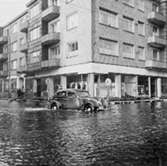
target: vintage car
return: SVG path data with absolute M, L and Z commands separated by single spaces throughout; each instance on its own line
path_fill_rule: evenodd
M 87 91 L 72 89 L 67 89 L 65 90 L 59 90 L 51 100 L 49 100 L 49 106 L 48 104 L 49 109 L 55 110 L 60 109 L 77 109 L 82 110 L 87 112 L 91 112 L 96 111 L 103 110 L 103 107 L 101 102 L 96 99 L 92 97 L 90 97 L 89 93 Z

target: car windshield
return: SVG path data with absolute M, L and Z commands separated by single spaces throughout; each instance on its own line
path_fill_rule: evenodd
M 66 96 L 66 92 L 64 91 L 59 91 L 61 92 L 57 92 L 55 96 L 56 97 L 65 97 Z
M 77 94 L 81 97 L 89 97 L 89 93 L 85 91 L 78 91 Z

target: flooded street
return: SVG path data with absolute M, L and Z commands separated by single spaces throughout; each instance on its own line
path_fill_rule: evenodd
M 167 166 L 167 103 L 145 103 L 126 105 L 115 105 L 109 110 L 105 112 L 101 112 L 94 114 L 87 114 L 73 110 L 67 110 L 55 112 L 47 111 L 24 111 L 24 104 L 20 104 L 13 102 L 9 104 L 4 101 L 0 103 L 0 166 L 81 166 L 160 166 Z

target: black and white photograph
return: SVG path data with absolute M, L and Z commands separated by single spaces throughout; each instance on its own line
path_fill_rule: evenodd
M 167 166 L 167 0 L 0 0 L 0 166 Z

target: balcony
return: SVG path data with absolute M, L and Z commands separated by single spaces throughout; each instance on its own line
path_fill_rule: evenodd
M 51 59 L 43 61 L 42 60 L 41 67 L 43 68 L 47 68 L 60 67 L 60 59 L 58 58 L 53 58 L 55 59 Z
M 7 54 L 5 54 L 1 53 L 0 56 L 0 62 L 2 62 L 8 59 L 8 58 Z
M 0 36 L 0 45 L 5 44 L 9 41 L 8 40 L 7 36 Z
M 151 12 L 148 16 L 148 20 L 153 23 L 156 24 L 160 25 L 164 25 L 166 21 L 166 17 L 161 14 L 157 12 Z
M 20 23 L 20 31 L 24 33 L 27 33 L 28 31 L 28 23 L 29 25 L 28 21 L 23 21 L 25 22 Z
M 167 70 L 167 62 L 158 61 L 152 60 L 147 60 L 145 63 L 145 67 L 149 69 L 163 69 Z
M 154 35 L 148 38 L 148 44 L 154 47 L 158 47 L 161 48 L 165 47 L 167 43 L 166 44 L 166 40 L 161 38 L 160 36 L 156 36 Z
M 17 70 L 18 73 L 23 73 L 27 71 L 27 66 L 25 65 L 23 66 L 19 66 L 19 68 Z
M 41 69 L 41 63 L 39 62 L 35 62 L 37 63 L 32 63 L 27 65 L 27 71 L 30 72 L 37 71 Z
M 60 40 L 60 33 L 58 32 L 54 32 L 56 33 L 50 33 L 43 36 L 41 40 L 42 45 L 46 45 L 55 44 L 59 42 Z
M 7 77 L 8 75 L 8 71 L 2 70 L 0 72 L 0 77 Z
M 28 50 L 28 43 L 23 43 L 25 44 L 20 45 L 20 51 L 23 52 L 27 52 Z
M 56 18 L 60 15 L 60 10 L 59 6 L 52 5 L 54 6 L 51 6 L 45 9 L 42 13 L 42 20 L 48 22 Z

